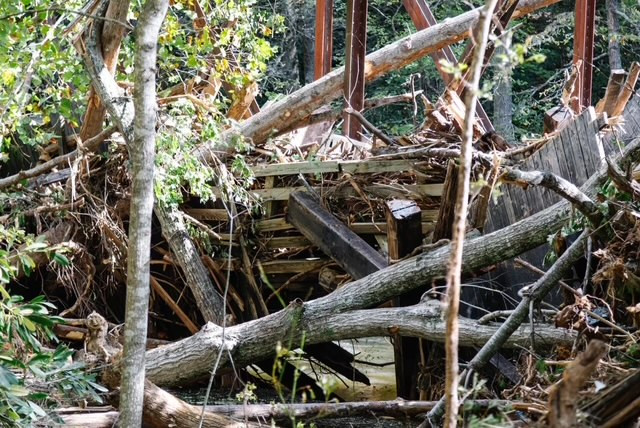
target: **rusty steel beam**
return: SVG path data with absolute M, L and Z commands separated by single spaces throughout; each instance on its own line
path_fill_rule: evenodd
M 368 0 L 348 0 L 347 7 L 347 27 L 346 42 L 345 75 L 343 88 L 345 101 L 346 106 L 352 108 L 357 111 L 362 111 L 364 106 L 365 86 L 366 33 L 367 29 Z M 343 133 L 350 138 L 360 140 L 362 127 L 359 121 L 352 115 L 344 113 Z
M 436 20 L 426 1 L 427 0 L 403 0 L 403 4 L 410 16 L 415 26 L 418 30 L 422 30 L 437 24 Z M 455 66 L 458 62 L 450 46 L 446 46 L 431 55 L 435 63 L 437 69 L 446 84 L 449 85 L 452 80 L 452 75 L 445 71 L 440 61 L 443 59 Z M 486 112 L 478 99 L 476 106 L 476 115 L 487 132 L 495 130 Z M 464 87 L 461 87 L 461 92 L 464 92 Z
M 332 35 L 333 25 L 333 16 L 334 4 L 333 0 L 317 0 L 316 5 L 315 49 L 314 78 L 317 80 L 330 72 L 333 52 L 333 39 Z
M 574 50 L 573 63 L 578 75 L 571 97 L 571 106 L 576 113 L 580 113 L 585 108 L 591 106 L 593 65 L 595 21 L 595 0 L 576 0 L 575 11 Z

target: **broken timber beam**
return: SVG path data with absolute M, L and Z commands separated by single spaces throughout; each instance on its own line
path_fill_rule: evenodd
M 610 75 L 604 97 L 597 103 L 595 109 L 597 113 L 601 113 L 606 112 L 609 117 L 611 117 L 613 111 L 617 104 L 618 99 L 624 87 L 626 76 L 626 72 L 622 69 L 615 69 L 610 71 Z
M 386 259 L 323 207 L 313 196 L 305 192 L 295 192 L 290 195 L 289 200 L 287 219 L 289 223 L 293 224 L 302 234 L 340 265 L 353 279 L 359 279 L 388 266 Z
M 452 235 L 453 226 L 455 211 L 455 197 L 457 193 L 458 175 L 459 168 L 454 160 L 449 160 L 446 173 L 443 194 L 440 205 L 432 240 L 433 243 L 443 239 L 450 239 Z
M 414 249 L 422 245 L 421 216 L 421 210 L 413 200 L 391 200 L 386 203 L 388 253 L 390 260 L 399 260 L 412 253 Z M 396 395 L 406 400 L 419 399 L 418 387 L 421 340 L 417 338 L 405 337 L 395 334 L 394 339 L 394 351 L 396 382 Z M 394 306 L 402 307 L 415 304 L 420 301 L 423 289 L 417 289 L 394 299 Z

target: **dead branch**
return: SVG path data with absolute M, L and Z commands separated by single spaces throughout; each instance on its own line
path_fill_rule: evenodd
M 462 140 L 456 193 L 451 250 L 448 262 L 446 301 L 446 321 L 447 333 L 445 342 L 446 360 L 445 401 L 445 414 L 444 427 L 455 428 L 458 423 L 459 398 L 458 393 L 458 352 L 459 346 L 458 342 L 460 294 L 461 285 L 462 257 L 468 210 L 472 161 L 472 149 L 477 98 L 482 68 L 492 19 L 498 0 L 487 0 L 477 24 L 474 28 L 474 40 L 476 44 L 473 50 L 473 57 L 469 73 L 470 79 L 462 82 L 466 87 L 464 102 L 465 113 L 462 129 Z
M 551 190 L 567 200 L 589 219 L 593 227 L 597 227 L 602 219 L 602 215 L 599 210 L 597 204 L 593 201 L 572 183 L 565 179 L 550 172 L 532 171 L 523 171 L 512 168 L 507 168 L 500 178 L 504 181 L 513 182 L 517 184 L 526 186 L 530 184 L 542 186 Z
M 550 427 L 555 428 L 576 427 L 577 423 L 576 415 L 578 396 L 583 385 L 591 376 L 600 360 L 604 356 L 607 351 L 607 346 L 604 342 L 597 340 L 592 340 L 588 345 L 586 350 L 567 366 L 563 374 L 562 380 L 553 387 L 549 395 L 549 411 L 547 418 Z
M 221 405 L 207 406 L 206 410 L 210 412 L 240 419 L 241 418 L 288 421 L 294 418 L 307 421 L 312 419 L 327 418 L 337 418 L 378 415 L 399 418 L 413 418 L 428 411 L 437 403 L 432 401 L 392 400 L 394 401 L 381 401 L 326 403 L 259 404 L 245 405 Z M 518 402 L 512 402 L 505 400 L 485 400 L 481 399 L 469 401 L 479 408 L 485 408 L 491 406 L 506 406 L 523 411 L 530 411 L 532 407 L 530 403 Z M 536 409 L 539 413 L 542 409 Z
M 350 107 L 344 109 L 344 112 L 355 117 L 361 124 L 361 125 L 375 136 L 381 140 L 387 145 L 390 146 L 397 145 L 397 142 L 392 138 L 388 136 L 364 117 L 363 114 L 357 111 Z
M 117 129 L 114 127 L 109 127 L 98 134 L 79 145 L 77 149 L 65 155 L 59 156 L 35 167 L 28 170 L 22 171 L 14 175 L 0 179 L 0 190 L 19 183 L 23 180 L 39 176 L 52 170 L 52 169 L 62 165 L 68 165 L 73 161 L 81 154 L 85 152 L 92 152 L 96 150 L 102 142 L 112 134 Z
M 409 148 L 405 149 L 400 147 L 393 151 L 387 150 L 384 151 L 380 150 L 371 158 L 377 159 L 381 158 L 388 159 L 404 159 L 425 157 L 426 158 L 435 158 L 444 159 L 459 158 L 460 154 L 460 150 L 456 148 L 433 148 L 429 147 L 413 148 Z M 502 156 L 501 152 L 495 152 L 491 154 L 485 153 L 476 150 L 472 150 L 472 159 L 475 161 L 480 161 L 491 166 L 494 161 L 494 155 L 501 159 L 499 163 L 503 163 Z M 509 165 L 509 161 L 503 162 Z

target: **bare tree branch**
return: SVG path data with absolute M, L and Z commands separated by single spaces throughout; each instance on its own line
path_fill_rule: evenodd
M 462 82 L 467 85 L 465 93 L 465 116 L 462 129 L 462 138 L 453 230 L 451 242 L 451 251 L 448 263 L 447 286 L 447 310 L 446 314 L 447 324 L 447 335 L 445 343 L 446 357 L 446 370 L 445 393 L 446 411 L 444 427 L 453 428 L 458 425 L 458 411 L 459 407 L 458 390 L 458 338 L 459 332 L 458 319 L 460 299 L 460 288 L 462 264 L 462 254 L 465 233 L 469 199 L 473 136 L 473 131 L 479 86 L 493 13 L 499 0 L 487 0 L 474 31 L 475 44 L 473 59 L 470 69 L 470 82 Z
M 594 202 L 576 186 L 567 180 L 550 172 L 532 171 L 523 171 L 512 168 L 507 168 L 501 177 L 502 181 L 514 182 L 521 185 L 527 185 L 531 184 L 548 188 L 567 200 L 589 219 L 593 227 L 597 227 L 602 219 L 602 215 L 599 210 L 597 204 Z

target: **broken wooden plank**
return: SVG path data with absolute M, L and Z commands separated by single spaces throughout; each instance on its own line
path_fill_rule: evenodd
M 443 193 L 444 196 L 441 201 L 432 240 L 434 243 L 442 239 L 450 239 L 452 234 L 455 209 L 455 203 L 457 191 L 458 177 L 458 173 L 459 169 L 454 160 L 450 160 L 448 164 Z
M 228 214 L 226 209 L 213 209 L 191 208 L 188 208 L 183 211 L 190 216 L 198 220 L 219 221 L 228 221 Z
M 615 107 L 612 111 L 610 115 L 612 117 L 618 116 L 623 113 L 628 102 L 631 97 L 634 93 L 637 82 L 640 75 L 640 63 L 634 61 L 631 66 L 628 76 L 626 80 L 623 88 L 620 93 Z
M 294 236 L 278 237 L 271 238 L 266 241 L 265 246 L 270 249 L 297 248 L 303 248 L 312 245 L 310 241 L 306 237 L 299 235 Z
M 372 248 L 356 234 L 323 207 L 313 196 L 305 192 L 294 192 L 289 199 L 287 220 L 292 224 L 306 237 L 330 257 L 355 279 L 361 278 L 386 267 L 388 263 L 383 256 Z
M 279 218 L 275 219 L 259 220 L 254 223 L 255 230 L 260 233 L 283 231 L 294 229 L 294 226 L 287 222 L 286 218 Z M 386 223 L 380 222 L 358 222 L 349 224 L 348 227 L 354 232 L 358 234 L 381 234 L 386 233 L 387 229 Z M 425 212 L 429 217 L 423 218 L 422 227 L 422 233 L 424 234 L 433 231 L 435 225 L 433 221 L 438 211 L 430 210 Z
M 426 197 L 437 197 L 441 195 L 444 184 L 404 185 L 378 185 L 363 186 L 363 191 L 378 197 L 385 198 L 402 197 L 406 198 L 419 199 Z M 307 190 L 302 186 L 290 187 L 279 188 L 250 190 L 249 193 L 263 200 L 287 200 L 293 193 Z M 346 187 L 331 193 L 331 197 L 340 197 L 344 198 L 348 197 L 359 196 L 356 190 L 350 187 Z M 329 188 L 314 187 L 313 189 L 319 194 L 326 193 Z M 221 192 L 216 188 L 212 190 L 215 196 L 220 198 Z
M 261 267 L 266 274 L 292 274 L 303 272 L 307 272 L 319 269 L 326 264 L 331 262 L 331 260 L 326 258 L 314 258 L 316 259 L 292 260 L 272 260 L 264 262 L 260 262 Z
M 393 172 L 400 172 L 413 170 L 421 164 L 415 160 L 403 159 L 392 160 L 378 159 L 373 160 L 332 161 L 311 161 L 257 165 L 250 167 L 255 177 L 282 176 L 304 174 L 339 173 L 366 174 L 370 173 Z
M 626 76 L 626 72 L 621 69 L 615 69 L 610 71 L 610 74 L 605 94 L 603 98 L 598 102 L 595 108 L 597 114 L 605 112 L 610 116 L 617 104 L 618 99 L 624 86 Z

